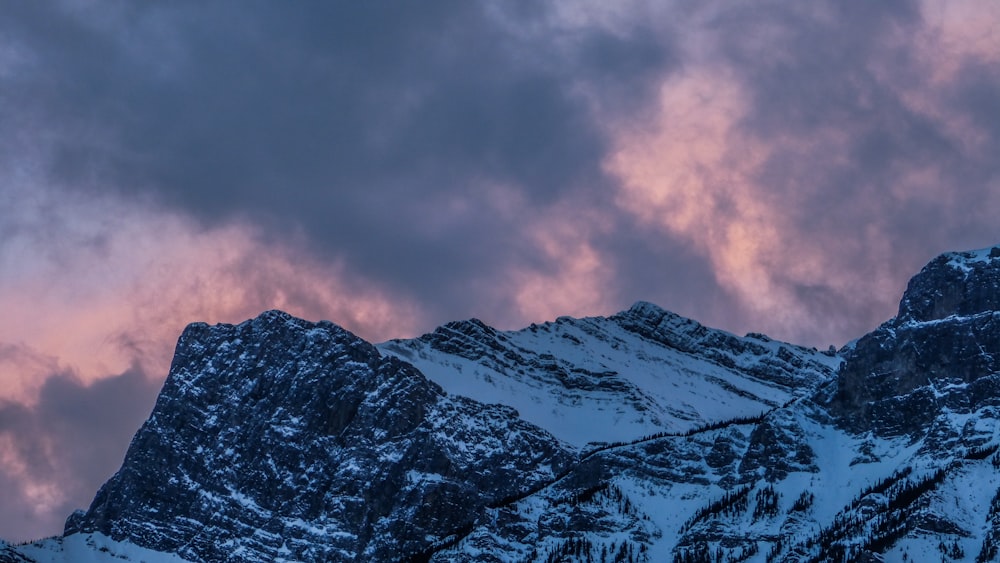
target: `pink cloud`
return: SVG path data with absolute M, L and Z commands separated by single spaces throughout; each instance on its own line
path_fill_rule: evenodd
M 933 78 L 937 81 L 942 81 L 955 72 L 962 59 L 972 57 L 991 62 L 1000 62 L 1000 34 L 997 30 L 997 26 L 1000 21 L 1000 5 L 990 0 L 965 0 L 958 2 L 943 2 L 932 0 L 922 0 L 922 14 L 926 29 L 926 36 L 923 41 L 914 43 L 916 47 L 926 50 L 927 54 L 935 59 Z
M 97 429 L 108 436 L 88 436 L 87 478 L 76 476 L 81 454 L 62 442 L 72 431 L 50 424 L 54 388 L 97 396 L 101 381 L 144 395 L 116 399 L 135 403 L 139 416 L 150 409 L 148 392 L 167 374 L 175 340 L 188 322 L 239 322 L 274 307 L 311 320 L 329 319 L 371 340 L 414 335 L 420 311 L 414 305 L 385 295 L 376 285 L 354 277 L 342 264 L 322 262 L 281 243 L 261 240 L 249 226 L 233 224 L 206 230 L 180 217 L 109 199 L 86 201 L 37 189 L 22 207 L 11 234 L 0 243 L 0 380 L 0 481 L 8 483 L 7 514 L 18 507 L 24 512 L 23 521 L 3 523 L 18 535 L 43 526 L 53 532 L 71 508 L 85 505 L 101 481 L 113 471 L 140 419 L 133 415 L 119 417 L 128 428 L 116 428 L 113 420 Z M 28 442 L 21 439 L 25 431 L 34 433 Z M 133 382 L 144 374 L 147 384 Z
M 718 283 L 737 295 L 758 316 L 777 313 L 788 316 L 787 299 L 773 282 L 771 274 L 778 249 L 788 248 L 788 225 L 784 224 L 780 202 L 774 202 L 769 191 L 755 184 L 754 175 L 772 149 L 740 131 L 739 122 L 745 116 L 748 104 L 739 84 L 722 70 L 709 67 L 668 78 L 661 87 L 660 113 L 652 124 L 623 128 L 618 133 L 618 149 L 607 162 L 608 169 L 622 179 L 617 204 L 643 222 L 689 240 L 711 261 Z M 818 264 L 808 260 L 795 260 L 788 263 L 793 275 L 809 278 L 819 274 Z
M 239 322 L 269 308 L 279 308 L 307 318 L 333 320 L 365 337 L 377 339 L 412 333 L 418 310 L 413 305 L 388 298 L 373 285 L 352 277 L 340 263 L 326 264 L 296 251 L 286 244 L 261 241 L 247 225 L 227 225 L 205 230 L 182 218 L 112 201 L 59 203 L 54 197 L 39 204 L 38 214 L 44 209 L 49 226 L 43 229 L 25 229 L 6 243 L 2 256 L 7 262 L 0 277 L 0 308 L 5 312 L 0 324 L 0 342 L 33 350 L 74 371 L 84 382 L 121 372 L 136 363 L 150 376 L 164 377 L 175 339 L 188 322 Z M 37 369 L 5 371 L 4 397 L 29 400 L 29 389 L 38 387 Z
M 530 322 L 543 322 L 563 315 L 582 316 L 611 313 L 614 303 L 608 289 L 614 285 L 615 274 L 612 264 L 592 243 L 600 232 L 607 230 L 606 219 L 598 212 L 568 205 L 556 205 L 535 223 L 528 227 L 531 241 L 539 251 L 545 263 L 542 267 L 521 269 L 513 272 L 505 286 L 512 292 L 518 318 L 518 328 Z
M 721 38 L 700 28 L 683 36 L 684 48 L 692 58 L 682 71 L 663 77 L 658 106 L 651 118 L 613 122 L 610 127 L 616 148 L 605 162 L 606 169 L 621 180 L 616 205 L 645 225 L 686 241 L 711 263 L 716 281 L 746 309 L 746 314 L 707 320 L 737 330 L 762 330 L 776 337 L 803 340 L 822 338 L 846 340 L 892 315 L 906 280 L 935 252 L 948 250 L 953 229 L 986 222 L 983 210 L 997 210 L 1000 202 L 990 186 L 955 186 L 955 170 L 945 154 L 922 159 L 907 155 L 879 163 L 878 176 L 855 175 L 862 167 L 859 142 L 873 134 L 897 135 L 896 129 L 924 123 L 969 159 L 993 147 L 993 138 L 966 114 L 943 102 L 950 84 L 939 77 L 951 75 L 971 58 L 997 59 L 996 36 L 990 31 L 1000 17 L 985 17 L 990 24 L 975 21 L 976 9 L 956 8 L 929 10 L 931 21 L 916 40 L 900 27 L 878 39 L 886 44 L 863 62 L 869 83 L 852 84 L 843 76 L 854 114 L 828 120 L 837 111 L 832 91 L 828 107 L 817 106 L 815 118 L 788 113 L 761 120 L 759 77 L 731 63 L 730 55 L 719 52 Z M 754 28 L 739 45 L 752 58 L 760 50 L 761 66 L 794 64 L 804 54 L 786 50 L 781 38 L 787 27 Z M 898 69 L 900 48 L 911 51 L 913 70 Z M 905 221 L 922 215 L 934 222 L 914 231 Z M 832 187 L 829 179 L 841 176 L 853 183 Z M 913 244 L 897 245 L 898 237 L 911 237 Z M 988 238 L 956 244 L 992 244 Z M 710 8 L 701 17 L 720 18 Z M 906 114 L 894 115 L 896 100 Z M 793 90 L 810 85 L 786 84 Z M 905 148 L 906 138 L 892 141 Z M 829 14 L 814 15 L 822 22 Z

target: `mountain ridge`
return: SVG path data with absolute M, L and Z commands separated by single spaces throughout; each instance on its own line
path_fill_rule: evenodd
M 910 280 L 896 316 L 841 350 L 821 352 L 753 334 L 738 338 L 642 301 L 611 317 L 565 318 L 515 331 L 499 331 L 475 319 L 447 324 L 421 337 L 372 345 L 329 322 L 311 323 L 274 310 L 237 325 L 191 324 L 180 337 L 172 368 L 151 417 L 135 436 L 122 468 L 99 492 L 89 509 L 70 516 L 64 537 L 26 546 L 0 546 L 0 561 L 57 561 L 66 544 L 106 561 L 164 556 L 194 561 L 762 561 L 835 561 L 996 560 L 1000 526 L 1000 337 L 1000 247 L 940 255 Z
M 380 351 L 408 362 L 450 392 L 486 402 L 498 400 L 515 407 L 523 418 L 582 448 L 589 441 L 621 441 L 656 432 L 680 432 L 721 419 L 756 415 L 811 391 L 831 377 L 838 358 L 834 355 L 752 334 L 742 337 L 707 327 L 642 300 L 626 310 L 609 317 L 563 318 L 513 331 L 499 331 L 477 320 L 451 322 L 427 334 L 410 340 L 393 340 L 377 345 Z M 714 384 L 709 393 L 695 378 L 711 378 Z M 559 409 L 557 416 L 549 416 L 552 405 Z M 712 402 L 712 410 L 705 409 L 707 400 Z

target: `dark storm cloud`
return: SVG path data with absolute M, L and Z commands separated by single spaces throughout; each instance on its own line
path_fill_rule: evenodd
M 32 406 L 0 400 L 0 436 L 5 444 L 5 463 L 0 469 L 0 527 L 7 541 L 35 539 L 40 529 L 55 533 L 73 510 L 87 507 L 96 492 L 95 486 L 110 478 L 120 465 L 131 437 L 149 414 L 161 383 L 152 381 L 133 370 L 85 386 L 69 374 L 53 374 L 43 385 L 37 404 Z
M 607 290 L 614 295 L 612 301 L 625 308 L 640 300 L 656 303 L 684 316 L 703 322 L 724 326 L 723 321 L 748 315 L 738 300 L 710 281 L 714 276 L 711 266 L 690 244 L 658 235 L 623 217 L 615 227 L 615 236 L 601 239 L 595 242 L 596 249 L 609 260 L 611 269 L 617 272 L 628 272 L 616 279 L 614 287 Z
M 246 217 L 282 236 L 302 229 L 321 252 L 346 258 L 361 274 L 385 281 L 429 304 L 461 310 L 459 289 L 469 277 L 488 279 L 521 260 L 540 260 L 514 217 L 497 213 L 490 197 L 514 197 L 541 208 L 571 192 L 609 193 L 610 182 L 600 166 L 608 144 L 593 115 L 594 107 L 636 107 L 645 103 L 658 75 L 673 61 L 668 40 L 639 25 L 626 36 L 599 29 L 539 31 L 551 15 L 537 3 L 487 5 L 465 2 L 403 3 L 309 3 L 296 5 L 222 2 L 127 5 L 97 14 L 31 2 L 13 8 L 0 26 L 28 58 L 5 82 L 3 119 L 31 116 L 54 151 L 51 170 L 64 185 L 146 194 L 212 222 Z

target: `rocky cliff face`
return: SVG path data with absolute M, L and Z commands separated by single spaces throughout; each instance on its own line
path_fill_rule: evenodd
M 1000 251 L 999 247 L 982 251 L 945 254 L 932 261 L 911 281 L 901 301 L 897 316 L 861 339 L 845 356 L 846 363 L 840 373 L 832 407 L 848 427 L 857 432 L 868 431 L 887 436 L 904 435 L 918 436 L 942 412 L 971 413 L 1000 405 Z
M 329 323 L 310 323 L 273 311 L 239 325 L 193 325 L 181 336 L 172 369 L 152 415 L 135 437 L 121 470 L 101 489 L 89 510 L 71 516 L 66 537 L 30 546 L 0 546 L 0 560 L 52 562 L 71 541 L 99 561 L 154 560 L 131 545 L 196 561 L 621 561 L 728 562 L 993 561 L 1000 551 L 1000 386 L 995 358 L 1000 352 L 1000 248 L 939 256 L 911 280 L 895 317 L 839 353 L 822 353 L 754 335 L 739 338 L 642 303 L 609 318 L 562 319 L 514 332 L 498 331 L 478 321 L 453 322 L 421 338 L 372 346 Z
M 172 368 L 152 415 L 136 435 L 121 469 L 99 492 L 89 510 L 69 518 L 66 533 L 97 532 L 198 561 L 351 560 L 399 560 L 416 556 L 471 524 L 484 506 L 551 478 L 570 462 L 570 452 L 548 434 L 523 422 L 511 408 L 449 396 L 406 363 L 380 355 L 374 347 L 330 323 L 309 323 L 275 311 L 237 326 L 192 324 L 180 338 Z

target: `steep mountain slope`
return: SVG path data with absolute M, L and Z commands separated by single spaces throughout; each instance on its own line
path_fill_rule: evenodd
M 395 340 L 378 345 L 380 350 L 410 363 L 449 392 L 485 402 L 500 402 L 514 407 L 524 419 L 579 447 L 591 442 L 626 441 L 657 432 L 680 432 L 721 420 L 757 415 L 800 397 L 811 395 L 819 384 L 829 381 L 841 359 L 834 355 L 775 341 L 759 334 L 740 338 L 726 332 L 709 328 L 642 301 L 630 309 L 608 318 L 560 319 L 518 331 L 498 331 L 477 320 L 450 323 L 414 340 Z
M 192 561 L 650 561 L 654 562 L 993 561 L 1000 559 L 1000 365 L 1000 248 L 941 255 L 912 279 L 893 318 L 836 356 L 756 337 L 736 338 L 642 303 L 611 318 L 560 319 L 516 332 L 498 332 L 477 321 L 452 323 L 418 339 L 383 343 L 378 349 L 329 323 L 308 323 L 274 311 L 240 325 L 191 325 L 181 337 L 171 372 L 151 417 L 135 437 L 120 471 L 101 489 L 90 508 L 69 518 L 66 537 L 24 547 L 0 546 L 0 561 L 57 561 L 69 552 L 102 561 L 179 556 Z
M 309 323 L 275 311 L 239 325 L 190 325 L 180 339 L 171 371 L 151 416 L 136 435 L 119 472 L 100 490 L 88 512 L 74 514 L 67 523 L 66 535 L 91 531 L 199 561 L 343 560 L 358 554 L 369 560 L 395 560 L 414 556 L 469 524 L 483 506 L 558 473 L 571 458 L 558 440 L 518 419 L 510 407 L 482 405 L 459 397 L 450 397 L 408 365 L 380 355 L 372 346 L 330 323 Z
M 858 341 L 847 357 L 847 363 L 840 374 L 834 410 L 854 432 L 871 431 L 880 435 L 920 434 L 943 413 L 992 412 L 1000 397 L 1000 354 L 1000 248 L 981 251 L 945 254 L 935 259 L 912 279 L 901 302 L 897 316 Z
M 774 411 L 761 419 L 683 436 L 664 436 L 598 452 L 546 490 L 496 509 L 506 527 L 479 527 L 440 560 L 509 560 L 509 552 L 537 560 L 600 560 L 604 553 L 626 553 L 626 559 L 659 561 L 862 561 L 880 557 L 888 561 L 995 560 L 1000 516 L 1000 460 L 998 456 L 996 368 L 991 359 L 1000 353 L 995 307 L 1000 269 L 1000 249 L 947 255 L 934 260 L 911 283 L 901 303 L 900 314 L 850 348 L 838 377 L 810 398 Z
M 1000 333 L 995 325 L 1000 273 L 1000 249 L 940 256 L 913 279 L 901 303 L 900 314 L 849 349 L 839 376 L 810 398 L 771 412 L 759 420 L 743 421 L 682 436 L 661 436 L 596 452 L 556 482 L 535 494 L 498 507 L 493 520 L 505 525 L 483 524 L 438 558 L 442 561 L 572 560 L 705 561 L 996 561 L 1000 514 L 997 370 L 993 360 L 1000 352 Z

